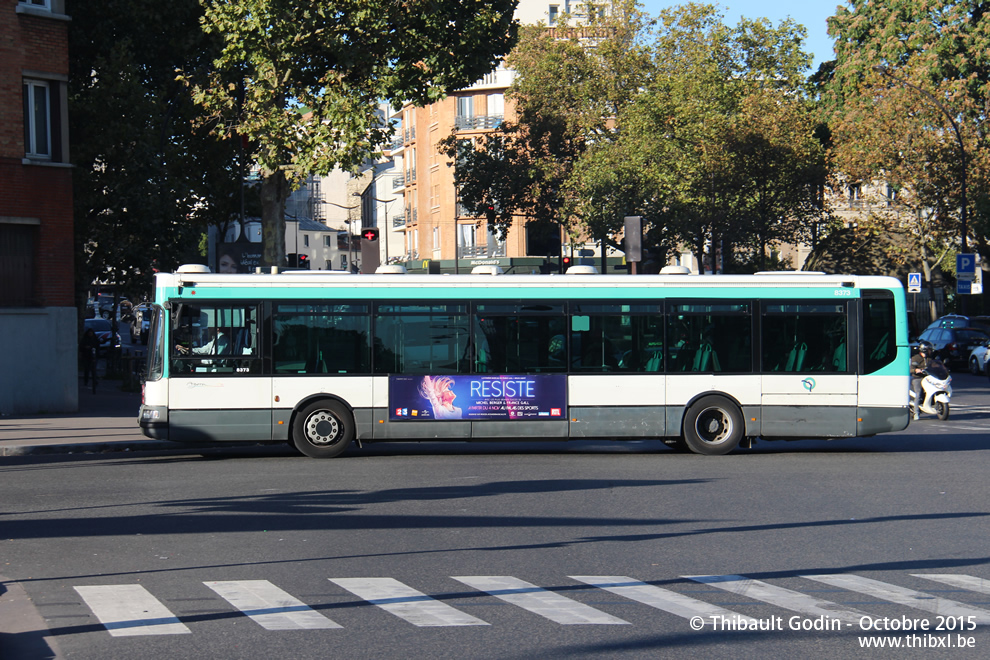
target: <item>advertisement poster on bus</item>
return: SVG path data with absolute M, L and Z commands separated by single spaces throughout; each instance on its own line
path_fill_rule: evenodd
M 566 374 L 514 375 L 480 375 L 392 375 L 389 379 L 389 421 L 446 420 L 468 420 L 472 421 L 493 420 L 566 420 Z

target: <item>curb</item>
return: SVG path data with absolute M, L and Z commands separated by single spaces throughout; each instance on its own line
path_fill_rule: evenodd
M 0 447 L 0 456 L 17 456 L 59 454 L 92 453 L 106 453 L 136 451 L 188 449 L 189 445 L 155 440 L 139 441 L 128 442 L 75 443 L 67 444 L 21 445 Z M 203 447 L 211 447 L 216 446 L 211 444 Z
M 146 451 L 172 451 L 197 453 L 207 450 L 230 448 L 240 448 L 252 446 L 275 446 L 285 444 L 284 442 L 270 442 L 266 443 L 252 442 L 186 443 L 152 440 L 138 440 L 134 441 L 31 445 L 0 446 L 0 457 L 32 456 L 78 454 L 101 454 Z

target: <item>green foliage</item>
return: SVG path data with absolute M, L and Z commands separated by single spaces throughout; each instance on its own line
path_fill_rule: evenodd
M 206 124 L 220 137 L 237 136 L 249 146 L 251 160 L 261 170 L 262 217 L 266 264 L 283 263 L 284 203 L 293 186 L 308 174 L 325 174 L 337 167 L 356 168 L 390 138 L 391 128 L 378 113 L 380 100 L 426 104 L 443 98 L 448 92 L 470 85 L 492 69 L 514 44 L 516 27 L 511 17 L 516 0 L 408 0 L 333 0 L 316 4 L 308 0 L 204 0 L 203 30 L 222 38 L 223 46 L 207 76 L 187 69 L 182 78 L 190 84 L 195 101 L 203 108 Z
M 969 241 L 974 240 L 984 257 L 990 257 L 986 237 L 990 227 L 990 138 L 985 129 L 986 109 L 990 103 L 990 22 L 986 4 L 941 0 L 883 3 L 853 0 L 830 20 L 830 33 L 836 40 L 837 59 L 823 96 L 835 135 L 837 166 L 854 180 L 882 179 L 905 191 L 905 201 L 914 208 L 927 210 L 912 227 L 914 252 L 930 264 L 933 258 L 960 240 L 964 175 L 966 183 Z M 963 148 L 954 128 L 957 124 Z
M 169 269 L 195 256 L 196 244 L 205 222 L 216 222 L 233 212 L 238 180 L 231 170 L 233 145 L 218 143 L 192 126 L 196 111 L 183 87 L 174 80 L 176 66 L 197 67 L 216 50 L 211 40 L 195 28 L 201 10 L 196 0 L 174 0 L 166 4 L 149 0 L 73 3 L 69 36 L 71 57 L 69 91 L 71 153 L 73 165 L 77 279 L 80 291 L 96 280 L 114 282 L 131 295 L 145 295 L 150 291 L 152 268 Z
M 615 139 L 613 118 L 638 95 L 651 74 L 649 50 L 639 41 L 648 23 L 633 1 L 615 0 L 609 14 L 580 29 L 566 29 L 566 17 L 562 17 L 559 29 L 549 30 L 542 26 L 526 26 L 520 30 L 520 41 L 506 62 L 518 74 L 507 95 L 516 105 L 516 120 L 504 122 L 498 131 L 478 138 L 474 145 L 459 141 L 456 133 L 444 141 L 447 155 L 456 160 L 455 178 L 460 202 L 472 213 L 489 219 L 489 230 L 504 235 L 520 215 L 530 221 L 568 226 L 575 221 L 580 223 L 579 231 L 589 232 L 597 238 L 608 238 L 595 218 L 584 218 L 578 205 L 583 199 L 570 183 L 571 176 L 590 144 L 607 144 Z
M 643 215 L 646 248 L 661 262 L 682 244 L 692 245 L 702 261 L 707 245 L 722 245 L 725 258 L 736 248 L 754 254 L 753 263 L 760 262 L 773 245 L 803 237 L 822 221 L 820 201 L 825 165 L 824 149 L 807 99 L 803 75 L 811 59 L 801 49 L 805 29 L 787 20 L 775 27 L 765 20 L 743 20 L 735 29 L 725 26 L 715 6 L 690 4 L 663 11 L 657 24 L 646 19 L 634 2 L 615 1 L 609 15 L 580 30 L 526 28 L 508 61 L 518 74 L 509 94 L 517 106 L 517 119 L 469 148 L 459 147 L 456 134 L 447 141 L 448 155 L 457 158 L 456 180 L 462 202 L 479 216 L 488 206 L 498 210 L 493 220 L 503 233 L 518 216 L 570 226 L 573 233 L 618 244 L 625 215 Z

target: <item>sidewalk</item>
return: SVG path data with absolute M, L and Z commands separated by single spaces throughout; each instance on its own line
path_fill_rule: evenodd
M 79 413 L 15 417 L 0 417 L 0 456 L 118 451 L 176 448 L 182 445 L 149 439 L 142 434 L 137 419 L 141 398 L 140 393 L 120 391 L 120 381 L 106 380 L 100 382 L 96 393 L 79 386 Z

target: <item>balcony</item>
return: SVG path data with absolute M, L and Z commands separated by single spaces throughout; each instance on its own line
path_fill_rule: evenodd
M 484 116 L 457 116 L 455 119 L 455 130 L 461 131 L 478 130 L 490 130 L 498 128 L 504 120 L 504 115 L 489 115 Z

